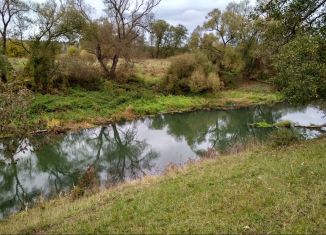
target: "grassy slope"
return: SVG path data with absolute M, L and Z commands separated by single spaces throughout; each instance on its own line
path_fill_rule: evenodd
M 146 179 L 142 182 L 136 182 L 77 201 L 71 202 L 66 198 L 59 199 L 43 206 L 17 215 L 6 221 L 0 223 L 0 233 L 32 232 L 55 233 L 91 233 L 95 232 L 102 233 L 305 233 L 322 234 L 326 232 L 326 166 L 325 161 L 326 139 L 299 143 L 291 147 L 277 150 L 266 147 L 239 155 L 229 156 L 190 165 L 180 171 L 173 171 L 162 177 Z

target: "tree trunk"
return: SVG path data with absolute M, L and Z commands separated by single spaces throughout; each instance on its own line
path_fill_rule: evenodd
M 2 41 L 3 39 L 2 49 L 2 53 L 3 55 L 7 55 L 7 37 L 5 32 L 3 35 Z
M 110 72 L 110 77 L 111 79 L 115 79 L 116 77 L 116 71 L 119 60 L 119 55 L 117 54 L 115 54 L 113 58 L 112 64 Z
M 103 56 L 101 51 L 101 47 L 99 43 L 98 43 L 96 47 L 96 53 L 95 51 L 96 57 L 97 59 L 100 64 L 100 65 L 104 72 L 108 79 L 109 77 L 110 79 L 110 71 L 108 69 L 106 64 L 105 64 Z
M 2 53 L 3 55 L 7 55 L 7 27 L 5 24 L 4 27 L 2 37 Z
M 160 45 L 161 44 L 157 43 L 156 48 L 156 59 L 160 58 L 159 57 L 160 51 Z

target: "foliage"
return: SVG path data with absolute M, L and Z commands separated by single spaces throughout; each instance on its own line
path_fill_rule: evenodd
M 67 55 L 71 57 L 75 57 L 79 55 L 79 53 L 80 53 L 78 48 L 75 46 L 69 46 L 67 49 Z
M 281 90 L 289 101 L 297 103 L 302 102 L 307 102 L 316 99 L 326 99 L 326 66 L 325 62 L 326 58 L 326 46 L 325 41 L 317 36 L 300 35 L 280 49 L 280 53 L 275 56 L 273 65 L 275 70 L 277 71 L 276 75 L 273 79 L 276 86 Z
M 29 111 L 33 96 L 31 92 L 19 84 L 15 83 L 10 83 L 4 84 L 0 82 L 0 137 L 3 137 L 7 135 L 14 135 L 20 137 L 23 135 L 27 135 L 31 128 L 30 123 L 31 119 L 29 115 Z
M 28 56 L 28 54 L 22 45 L 18 42 L 9 41 L 7 47 L 7 56 L 10 57 L 16 57 L 14 58 L 20 57 L 24 57 Z
M 151 25 L 151 39 L 152 43 L 155 43 L 155 50 L 156 50 L 155 54 L 155 58 L 172 56 L 180 53 L 185 51 L 182 50 L 187 38 L 188 30 L 186 27 L 180 24 L 176 26 L 170 25 L 164 20 L 155 20 Z
M 53 82 L 55 77 L 56 68 L 55 57 L 57 49 L 55 44 L 48 45 L 43 42 L 35 41 L 31 47 L 31 51 L 28 62 L 25 69 L 28 74 L 34 78 L 35 85 L 36 90 L 44 92 L 49 92 L 53 86 Z
M 325 18 L 326 2 L 323 0 L 277 0 L 273 1 L 260 1 L 255 12 L 261 15 L 266 15 L 267 17 L 265 22 L 263 22 L 265 43 L 268 44 L 270 49 L 274 50 L 281 46 L 286 44 L 293 40 L 297 35 L 303 32 L 316 33 L 320 32 L 325 37 L 326 30 L 325 25 Z
M 214 68 L 213 64 L 209 61 L 206 55 L 199 53 L 194 54 L 186 54 L 178 56 L 172 59 L 172 62 L 163 84 L 166 90 L 174 94 L 178 93 L 187 92 L 199 93 L 207 91 L 217 91 L 220 87 L 220 83 L 218 75 L 214 72 Z

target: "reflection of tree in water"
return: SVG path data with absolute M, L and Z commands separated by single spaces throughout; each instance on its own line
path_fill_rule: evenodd
M 168 133 L 174 136 L 179 140 L 184 138 L 194 151 L 200 155 L 208 149 L 214 148 L 221 152 L 226 151 L 236 143 L 245 141 L 250 135 L 260 139 L 266 135 L 267 130 L 252 129 L 247 125 L 249 124 L 262 121 L 273 122 L 280 117 L 279 112 L 268 107 L 258 107 L 254 109 L 247 109 L 227 111 L 215 111 L 209 112 L 205 111 L 201 111 L 189 114 L 167 115 L 157 117 L 153 121 L 151 127 L 155 129 L 162 129 L 167 126 Z
M 144 175 L 149 171 L 150 171 L 153 166 L 151 162 L 158 157 L 158 154 L 149 149 L 148 148 L 148 144 L 144 141 L 140 141 L 136 139 L 137 132 L 135 127 L 127 129 L 126 131 L 119 129 L 116 125 L 112 125 L 112 128 L 107 128 L 105 127 L 101 128 L 99 135 L 92 140 L 94 143 L 94 149 L 97 149 L 96 153 L 97 159 L 94 163 L 95 168 L 99 171 L 107 170 L 107 177 L 106 181 L 111 184 L 115 184 L 128 179 L 134 179 Z
M 10 213 L 10 210 L 16 210 L 23 209 L 27 206 L 26 202 L 38 194 L 38 190 L 34 189 L 27 191 L 25 189 L 23 183 L 24 178 L 20 176 L 20 167 L 17 165 L 23 165 L 27 173 L 32 171 L 32 166 L 29 158 L 21 162 L 15 156 L 29 150 L 30 147 L 28 141 L 23 139 L 10 139 L 2 139 L 0 145 L 0 211 L 0 218 Z
M 0 160 L 2 164 L 0 166 L 0 214 L 18 210 L 25 207 L 26 203 L 42 194 L 46 196 L 50 196 L 69 189 L 74 185 L 78 183 L 78 179 L 91 167 L 95 170 L 97 175 L 105 183 L 114 184 L 129 179 L 133 179 L 143 175 L 153 167 L 151 162 L 159 156 L 148 148 L 148 144 L 144 141 L 140 141 L 136 139 L 136 128 L 130 128 L 125 131 L 114 125 L 111 127 L 104 127 L 95 131 L 86 130 L 80 133 L 74 134 L 70 134 L 64 137 L 54 137 L 52 143 L 44 145 L 34 153 L 18 154 L 28 149 L 23 146 L 33 145 L 41 140 L 34 139 L 24 142 L 12 139 L 7 141 L 1 140 L 0 147 Z M 104 180 L 103 175 L 106 176 Z

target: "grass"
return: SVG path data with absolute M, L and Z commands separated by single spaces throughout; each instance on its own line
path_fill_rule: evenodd
M 122 84 L 106 81 L 100 91 L 87 91 L 77 88 L 71 88 L 66 92 L 60 92 L 57 94 L 36 94 L 30 111 L 31 115 L 31 121 L 39 124 L 38 129 L 56 130 L 60 129 L 67 130 L 93 127 L 99 125 L 114 122 L 134 119 L 149 115 L 153 115 L 161 113 L 167 113 L 191 111 L 201 109 L 214 109 L 219 108 L 228 109 L 263 104 L 269 104 L 279 102 L 283 99 L 280 94 L 274 91 L 268 86 L 264 84 L 256 83 L 244 86 L 231 90 L 225 90 L 212 94 L 192 95 L 166 95 L 159 86 L 170 64 L 169 60 L 150 60 L 139 60 L 135 62 L 135 78 L 132 78 L 127 84 Z M 11 63 L 16 70 L 21 70 L 26 61 L 24 58 L 16 59 L 11 58 Z
M 14 216 L 0 223 L 0 233 L 102 233 L 116 234 L 125 233 L 135 233 L 139 234 L 148 233 L 198 233 L 202 234 L 215 233 L 243 233 L 268 234 L 272 233 L 293 234 L 324 234 L 326 230 L 326 166 L 325 162 L 326 138 L 317 140 L 297 143 L 291 147 L 277 149 L 266 146 L 237 155 L 221 157 L 217 159 L 212 159 L 189 165 L 185 168 L 168 172 L 165 176 L 154 178 L 148 178 L 142 181 L 130 183 L 95 195 L 90 197 L 72 201 L 68 198 L 60 198 L 28 211 Z
M 251 91 L 240 88 L 233 90 L 223 91 L 215 94 L 203 95 L 190 95 L 186 96 L 178 95 L 166 95 L 152 87 L 145 86 L 142 81 L 135 81 L 128 84 L 120 85 L 108 83 L 101 91 L 85 91 L 78 89 L 70 89 L 66 94 L 50 95 L 37 94 L 33 103 L 31 110 L 33 119 L 37 121 L 46 120 L 49 129 L 59 127 L 72 129 L 76 128 L 89 127 L 100 124 L 118 121 L 128 120 L 150 115 L 169 112 L 181 112 L 207 108 L 213 109 L 216 108 L 231 108 L 262 104 L 266 104 L 279 102 L 282 98 L 279 94 L 272 91 L 267 91 L 263 88 L 259 91 Z

